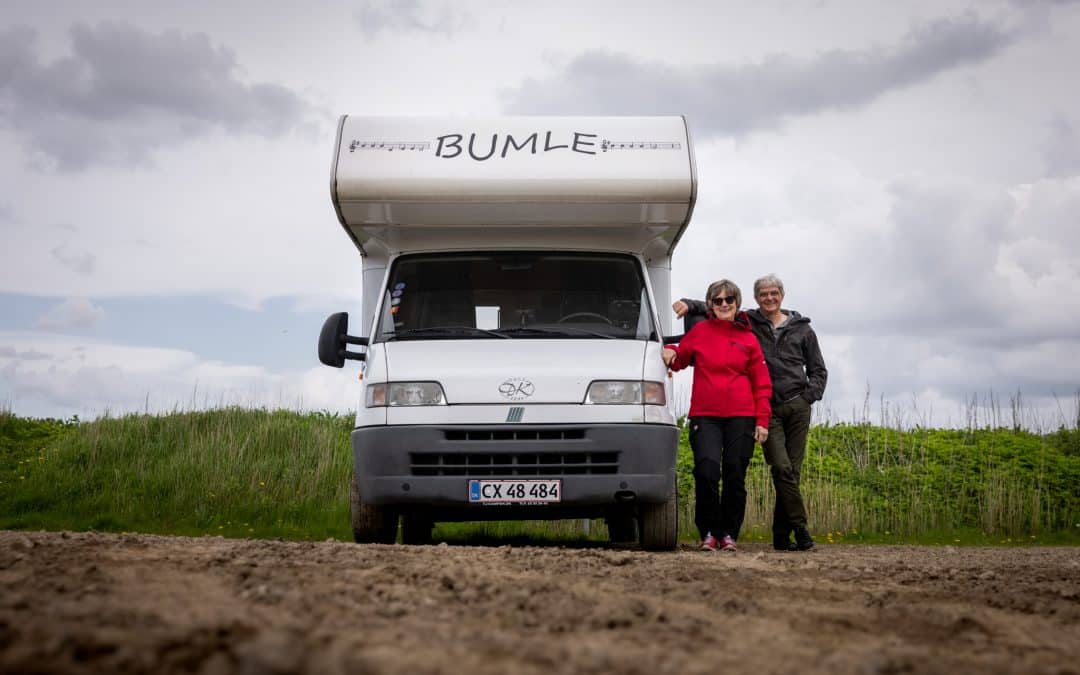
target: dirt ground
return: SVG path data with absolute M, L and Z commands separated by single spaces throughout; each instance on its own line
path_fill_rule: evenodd
M 746 544 L 738 554 L 703 553 L 688 547 L 665 555 L 611 547 L 567 548 L 552 546 L 393 546 L 92 534 L 0 532 L 0 672 L 37 673 L 572 673 L 684 673 L 733 671 L 751 673 L 1080 673 L 1080 550 L 1065 548 L 977 548 L 826 545 L 811 553 L 778 553 L 763 545 Z

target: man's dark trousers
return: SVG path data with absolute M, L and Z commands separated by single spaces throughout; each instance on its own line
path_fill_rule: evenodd
M 788 402 L 774 403 L 769 425 L 769 435 L 763 446 L 765 460 L 770 467 L 776 496 L 773 521 L 774 538 L 787 539 L 794 528 L 807 526 L 807 514 L 800 490 L 801 470 L 805 454 L 806 443 L 811 417 L 811 404 L 800 396 Z

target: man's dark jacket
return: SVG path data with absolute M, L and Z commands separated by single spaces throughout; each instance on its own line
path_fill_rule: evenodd
M 810 326 L 810 319 L 792 310 L 781 310 L 791 318 L 786 326 L 774 337 L 771 322 L 757 309 L 745 311 L 750 320 L 752 330 L 761 345 L 772 381 L 774 402 L 787 402 L 799 396 L 812 403 L 823 397 L 827 379 L 827 371 L 815 333 Z M 708 315 L 705 303 L 697 300 L 683 299 L 689 308 L 688 315 Z

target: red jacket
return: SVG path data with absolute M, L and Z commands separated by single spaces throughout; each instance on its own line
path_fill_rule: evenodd
M 679 345 L 666 345 L 678 354 L 670 366 L 675 372 L 691 365 L 695 367 L 689 416 L 714 416 L 721 417 L 754 416 L 757 426 L 767 427 L 771 411 L 772 384 L 760 344 L 751 330 L 746 313 L 740 312 L 734 321 L 725 321 L 713 318 L 696 324 L 682 339 Z

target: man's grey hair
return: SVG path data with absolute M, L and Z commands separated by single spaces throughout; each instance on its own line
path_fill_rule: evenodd
M 781 295 L 785 294 L 783 283 L 775 273 L 770 273 L 757 279 L 754 283 L 754 294 L 756 298 L 762 289 L 765 288 L 776 287 L 780 291 Z

